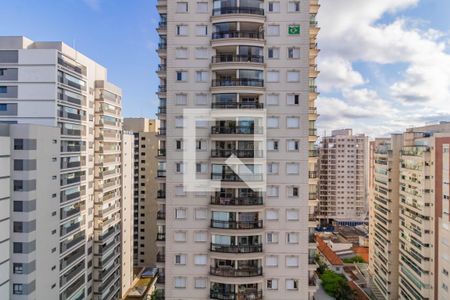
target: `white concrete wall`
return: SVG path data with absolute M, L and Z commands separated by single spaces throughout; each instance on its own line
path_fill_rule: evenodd
M 9 136 L 0 136 L 0 299 L 9 299 L 10 262 L 10 188 L 10 140 Z

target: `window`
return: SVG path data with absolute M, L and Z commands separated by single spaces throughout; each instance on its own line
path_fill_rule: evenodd
M 299 174 L 299 164 L 297 163 L 287 163 L 286 166 L 286 171 L 287 175 L 295 175 Z
M 268 25 L 267 30 L 267 35 L 270 36 L 279 36 L 280 34 L 280 26 L 278 25 Z
M 175 218 L 178 219 L 186 219 L 187 214 L 186 209 L 182 208 L 178 208 L 174 211 L 176 212 L 175 214 Z
M 297 117 L 287 117 L 287 128 L 299 128 L 299 118 Z
M 186 48 L 177 48 L 175 53 L 176 59 L 187 59 L 188 57 L 188 49 Z
M 176 173 L 183 174 L 184 172 L 184 164 L 182 162 L 178 162 L 177 164 L 176 162 Z
M 267 74 L 267 82 L 279 82 L 280 80 L 279 71 L 268 71 Z
M 287 256 L 286 259 L 286 267 L 298 267 L 299 263 L 298 265 L 298 257 L 296 256 Z
M 208 13 L 208 2 L 197 2 L 197 13 Z
M 37 144 L 36 139 L 14 139 L 14 150 L 36 150 L 37 146 Z
M 205 94 L 197 94 L 196 97 L 196 104 L 199 105 L 207 105 L 207 95 Z
M 175 264 L 178 265 L 186 265 L 186 255 L 184 254 L 177 254 L 179 255 L 175 255 Z
M 267 243 L 272 244 L 277 244 L 278 242 L 278 233 L 274 232 L 270 232 L 268 233 L 267 233 L 266 237 Z
M 179 13 L 187 13 L 188 11 L 188 2 L 177 2 L 177 7 L 176 12 Z
M 177 25 L 176 28 L 176 35 L 181 36 L 187 36 L 188 34 L 188 26 L 186 25 Z
M 291 152 L 297 152 L 299 149 L 299 141 L 297 140 L 288 140 L 287 143 L 287 150 Z
M 197 208 L 196 210 L 195 208 L 195 219 L 200 220 L 202 220 L 207 219 L 208 211 L 205 209 L 201 208 Z
M 208 59 L 208 50 L 207 48 L 199 47 L 200 48 L 196 48 L 196 50 L 195 55 L 197 59 Z
M 270 128 L 278 128 L 279 126 L 279 118 L 277 117 L 268 117 L 267 120 L 267 127 Z
M 292 210 L 287 210 L 286 215 L 287 220 L 290 221 L 298 221 L 299 219 L 299 214 L 298 210 L 290 209 Z
M 300 99 L 299 100 L 299 95 L 297 94 L 290 94 L 288 95 L 287 96 L 287 104 L 290 105 L 299 105 Z
M 266 195 L 269 197 L 278 197 L 279 195 L 279 187 L 277 186 L 268 186 L 266 191 Z
M 268 106 L 274 106 L 279 104 L 279 95 L 277 94 L 269 94 L 271 95 L 267 95 L 267 97 L 266 101 Z
M 208 29 L 207 25 L 197 25 L 196 28 L 196 35 L 199 36 L 207 36 L 208 34 Z
M 290 186 L 292 187 L 288 187 L 288 197 L 298 197 L 299 195 L 299 191 L 298 187 L 296 187 Z
M 175 288 L 185 288 L 186 286 L 186 278 L 184 277 L 175 277 Z
M 279 170 L 279 164 L 277 163 L 268 163 L 267 166 L 267 173 L 270 174 L 278 174 Z
M 268 11 L 271 12 L 277 13 L 280 12 L 280 2 L 278 1 L 270 1 L 268 4 Z
M 182 150 L 183 148 L 183 141 L 181 140 L 176 140 L 176 150 Z
M 13 294 L 18 295 L 22 295 L 24 292 L 23 284 L 13 284 Z
M 23 274 L 23 264 L 21 263 L 13 263 L 13 273 L 16 274 Z
M 275 47 L 270 47 L 272 48 L 268 48 L 268 58 L 273 59 L 279 59 L 280 57 L 280 49 Z
M 278 212 L 277 210 L 273 209 L 269 209 L 267 210 L 266 211 L 266 219 L 269 220 L 277 220 L 279 219 Z
M 7 104 L 0 104 L 0 111 L 7 111 Z
M 208 81 L 208 72 L 206 71 L 196 71 L 196 81 L 200 82 L 204 82 Z
M 266 285 L 267 289 L 272 290 L 277 290 L 278 288 L 278 280 L 276 279 L 268 279 Z
M 298 82 L 300 79 L 300 72 L 298 71 L 288 71 L 287 74 L 287 81 L 290 82 Z
M 175 118 L 175 127 L 178 128 L 183 128 L 184 126 L 184 120 L 182 116 L 179 116 Z
M 176 105 L 186 105 L 187 103 L 187 95 L 185 94 L 177 94 L 176 97 Z
M 187 81 L 188 77 L 188 72 L 186 71 L 177 71 L 176 74 L 176 80 L 179 81 Z
M 207 286 L 207 279 L 205 278 L 195 278 L 195 288 L 200 289 L 205 289 Z
M 289 290 L 297 290 L 298 288 L 298 281 L 293 279 L 287 279 L 286 282 L 286 289 Z
M 294 233 L 290 232 L 292 233 L 287 233 L 287 243 L 290 244 L 298 244 L 298 233 Z
M 278 151 L 279 147 L 278 149 L 278 143 L 280 143 L 276 140 L 268 140 L 267 143 L 267 150 L 270 151 Z
M 194 264 L 197 265 L 206 265 L 207 263 L 207 256 L 205 255 L 195 255 L 194 258 Z
M 185 190 L 184 192 L 184 187 L 181 185 L 175 187 L 175 192 L 176 196 L 185 196 L 186 194 Z
M 207 240 L 207 232 L 205 231 L 197 231 L 199 232 L 195 232 L 194 237 L 195 242 L 206 242 Z
M 296 47 L 289 47 L 288 50 L 288 58 L 291 59 L 299 59 L 300 57 L 300 49 Z
M 269 267 L 277 267 L 278 265 L 278 257 L 276 256 L 266 256 L 266 266 Z
M 299 12 L 300 10 L 300 2 L 298 1 L 289 1 L 288 6 L 288 12 Z
M 199 139 L 200 140 L 196 140 L 196 150 L 200 150 L 203 151 L 207 149 L 207 142 L 205 140 Z
M 175 232 L 174 238 L 176 242 L 185 242 L 186 240 L 186 232 L 182 231 L 177 231 L 179 232 Z
M 7 86 L 0 86 L 0 93 L 7 93 Z
M 6 69 L 1 68 L 0 71 L 0 76 L 6 75 L 5 74 Z

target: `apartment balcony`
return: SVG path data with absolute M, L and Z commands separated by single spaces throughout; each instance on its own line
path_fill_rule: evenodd
M 234 62 L 243 63 L 252 63 L 263 64 L 264 62 L 264 56 L 256 55 L 246 55 L 226 54 L 220 54 L 222 55 L 213 56 L 212 59 L 212 63 L 236 63 Z
M 262 150 L 241 150 L 221 149 L 213 149 L 215 150 L 211 150 L 211 157 L 214 158 L 228 158 L 233 155 L 234 155 L 239 158 L 263 158 L 264 156 L 264 151 Z
M 158 131 L 157 135 L 160 136 L 166 136 L 166 132 L 167 132 L 166 128 L 162 127 L 158 129 Z
M 264 177 L 263 174 L 244 174 L 224 173 L 211 173 L 211 179 L 216 181 L 231 182 L 240 182 L 244 181 L 251 182 L 257 182 L 262 181 Z
M 319 11 L 320 6 L 319 1 L 320 0 L 310 0 L 310 14 L 317 14 Z
M 157 170 L 157 178 L 166 178 L 166 170 Z
M 156 5 L 157 9 L 160 14 L 167 13 L 167 0 L 158 0 Z
M 262 291 L 247 291 L 235 293 L 233 293 L 226 291 L 222 291 L 210 290 L 210 299 L 221 300 L 262 300 L 263 296 Z
M 313 157 L 314 158 L 319 157 L 319 150 L 309 150 L 308 153 L 309 153 L 309 157 Z
M 160 21 L 158 24 L 158 25 L 157 29 L 156 29 L 158 33 L 163 34 L 167 32 L 167 21 Z
M 86 76 L 87 72 L 87 68 L 84 66 L 80 64 L 78 64 L 74 61 L 70 62 L 69 60 L 64 58 L 65 57 L 60 56 L 59 58 L 58 56 L 58 64 L 64 68 L 83 76 Z
M 156 257 L 156 261 L 160 263 L 164 263 L 166 259 L 165 258 L 165 254 L 158 253 Z
M 159 106 L 158 109 L 157 116 L 161 117 L 166 116 L 167 112 L 167 107 L 165 106 Z
M 166 216 L 166 212 L 164 211 L 158 211 L 157 214 L 157 220 L 165 220 Z
M 309 128 L 309 136 L 312 136 L 317 137 L 317 129 L 315 128 Z
M 210 252 L 227 253 L 237 254 L 242 253 L 261 253 L 263 248 L 262 244 L 246 245 L 231 245 L 217 244 L 211 243 L 210 246 Z
M 217 102 L 211 104 L 212 109 L 261 109 L 265 108 L 263 103 L 255 102 Z
M 263 228 L 263 220 L 247 221 L 229 221 L 215 220 L 211 220 L 211 228 L 222 229 L 242 230 L 261 229 Z
M 157 154 L 158 157 L 165 157 L 166 155 L 166 149 L 158 149 Z
M 256 7 L 243 7 L 232 6 L 228 7 L 224 7 L 218 8 L 213 9 L 212 14 L 214 16 L 230 15 L 239 14 L 243 14 L 260 16 L 264 16 L 265 12 L 264 13 L 264 9 Z
M 166 234 L 164 233 L 157 233 L 157 235 L 156 240 L 159 241 L 165 241 L 166 237 Z
M 213 205 L 237 206 L 250 206 L 263 205 L 264 201 L 262 196 L 256 196 L 250 197 L 252 196 L 244 197 L 222 197 L 218 195 L 216 196 L 212 196 L 211 199 L 210 204 Z
M 213 126 L 211 129 L 211 134 L 229 135 L 231 134 L 244 135 L 263 134 L 264 132 L 264 127 L 260 126 L 254 127 L 256 126 Z
M 224 31 L 220 32 L 216 32 L 212 34 L 212 38 L 213 40 L 224 39 L 241 39 L 260 40 L 264 40 L 264 34 L 263 32 L 255 31 Z
M 165 85 L 160 85 L 159 84 L 157 93 L 159 94 L 163 94 L 167 92 L 167 86 Z
M 218 79 L 212 80 L 212 84 L 210 85 L 214 88 L 241 87 L 260 88 L 264 88 L 264 80 L 260 79 L 242 78 L 228 78 L 226 79 Z
M 318 177 L 318 172 L 316 171 L 309 171 L 308 174 L 308 178 L 311 179 L 317 179 Z
M 160 64 L 159 63 L 158 68 L 156 72 L 158 76 L 162 78 L 166 78 L 167 76 L 167 68 L 166 64 Z
M 309 200 L 317 200 L 318 198 L 318 194 L 314 192 L 310 192 L 309 195 Z
M 210 268 L 210 274 L 215 276 L 226 277 L 251 277 L 262 276 L 263 272 L 263 271 L 262 267 L 255 267 L 235 268 L 231 266 L 216 267 L 212 266 Z
M 309 30 L 310 37 L 317 37 L 318 33 L 319 33 L 320 29 L 318 26 L 318 22 L 315 20 L 311 19 L 310 21 L 310 25 Z
M 166 191 L 164 190 L 158 190 L 157 193 L 157 199 L 165 199 L 166 197 Z
M 58 100 L 72 104 L 79 105 L 77 106 L 82 106 L 86 105 L 86 97 L 78 94 L 72 93 L 62 92 L 58 92 L 57 97 L 58 95 Z M 61 91 L 62 91 L 62 89 L 58 90 Z
M 80 112 L 79 114 L 75 113 L 71 113 L 63 110 L 59 110 L 58 113 L 58 117 L 67 119 L 73 121 L 86 121 L 86 115 L 84 115 Z
M 167 43 L 165 42 L 162 42 L 158 43 L 157 53 L 161 56 L 163 56 L 167 55 Z

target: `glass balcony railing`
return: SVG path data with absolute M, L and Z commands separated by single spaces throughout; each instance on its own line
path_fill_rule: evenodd
M 243 230 L 252 229 L 259 229 L 263 228 L 263 220 L 247 221 L 229 221 L 215 220 L 211 220 L 211 226 L 212 228 L 223 229 L 239 229 Z
M 261 40 L 259 39 L 264 39 L 264 34 L 263 32 L 253 31 L 224 31 L 220 32 L 216 32 L 212 34 L 212 38 L 213 40 L 218 39 L 224 39 L 239 38 L 252 39 L 256 39 Z
M 217 267 L 211 266 L 210 269 L 210 274 L 215 276 L 230 277 L 247 277 L 262 276 L 263 272 L 262 271 L 262 267 L 252 267 L 238 268 L 234 268 L 231 266 Z
M 211 129 L 211 134 L 261 134 L 264 132 L 264 128 L 262 127 L 239 126 L 213 126 Z
M 262 205 L 263 203 L 263 198 L 262 196 L 258 196 L 236 197 L 230 197 L 212 196 L 211 199 L 210 204 L 215 205 L 230 205 L 241 206 Z
M 212 12 L 213 16 L 227 15 L 230 14 L 248 14 L 264 16 L 264 9 L 256 7 L 223 7 L 219 8 L 215 8 Z
M 217 244 L 211 243 L 210 246 L 210 251 L 214 252 L 225 253 L 258 253 L 262 252 L 262 244 L 246 245 L 231 245 Z
M 212 80 L 212 87 L 234 87 L 238 86 L 251 87 L 264 87 L 264 80 L 260 79 L 240 78 L 233 78 L 231 79 L 218 79 Z
M 261 109 L 265 108 L 263 103 L 255 102 L 216 102 L 211 105 L 213 109 Z
M 263 56 L 255 55 L 240 55 L 230 54 L 228 55 L 224 54 L 220 54 L 222 55 L 213 56 L 212 59 L 212 63 L 219 63 L 238 62 L 259 63 L 261 64 L 264 63 L 264 58 Z
M 263 174 L 244 174 L 224 173 L 211 173 L 211 179 L 213 180 L 217 180 L 227 182 L 236 182 L 249 181 L 253 182 L 262 181 L 264 177 Z
M 210 290 L 210 299 L 221 300 L 263 300 L 262 291 L 243 291 L 236 293 L 234 293 L 226 291 L 220 291 Z
M 211 157 L 216 158 L 227 158 L 233 155 L 237 156 L 239 158 L 262 158 L 264 154 L 264 150 L 240 150 L 220 149 L 213 149 L 215 150 L 211 150 Z

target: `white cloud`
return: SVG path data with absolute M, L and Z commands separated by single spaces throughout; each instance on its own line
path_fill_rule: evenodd
M 324 93 L 323 102 L 319 102 L 319 111 L 324 121 L 319 121 L 320 126 L 343 123 L 330 115 L 339 113 L 355 127 L 364 128 L 369 131 L 378 132 L 383 128 L 399 130 L 398 126 L 410 126 L 450 115 L 450 56 L 447 52 L 448 41 L 444 41 L 445 35 L 432 28 L 426 28 L 429 23 L 397 16 L 401 11 L 419 4 L 419 0 L 335 0 L 321 2 L 322 7 L 319 16 L 319 22 L 322 29 L 319 38 L 322 57 L 319 61 L 319 68 L 321 72 L 319 79 L 319 89 Z M 367 81 L 362 74 L 352 69 L 353 62 L 384 65 L 389 64 L 401 64 L 406 66 L 400 74 L 384 74 L 390 80 L 382 80 L 377 88 L 384 89 L 377 92 L 361 87 Z M 326 97 L 326 92 L 332 91 L 338 89 L 341 95 L 333 94 L 333 98 Z M 384 75 L 382 66 L 374 76 L 377 80 Z M 381 18 L 389 13 L 392 21 L 388 22 Z M 384 94 L 386 99 L 381 99 L 377 94 Z M 323 103 L 332 106 L 331 108 L 323 106 Z M 373 116 L 367 114 L 371 111 Z

